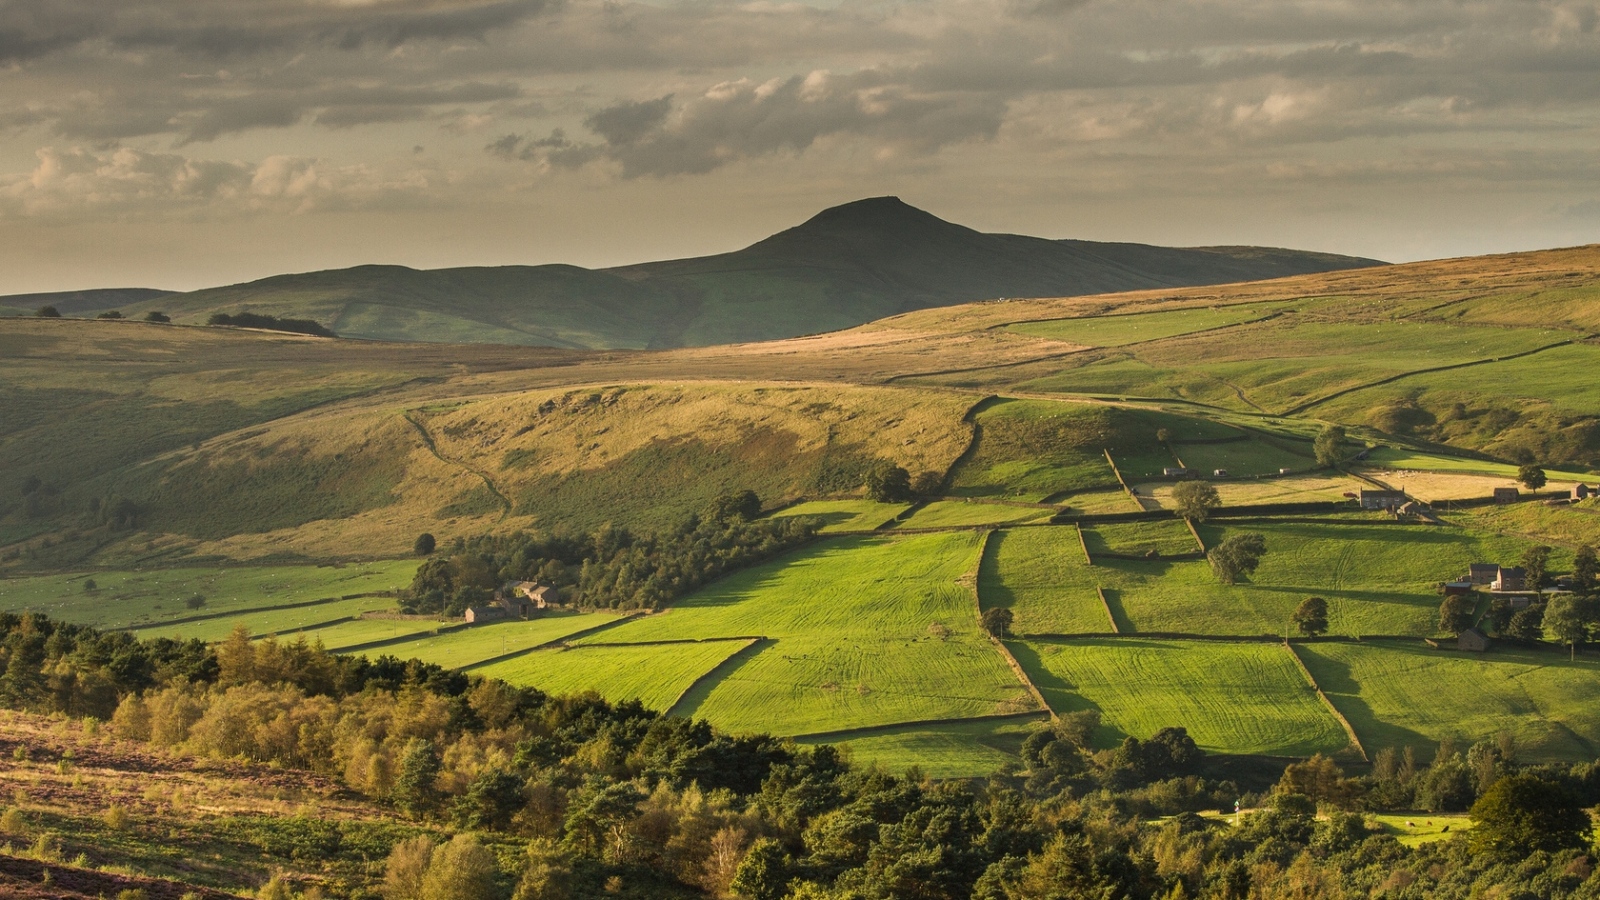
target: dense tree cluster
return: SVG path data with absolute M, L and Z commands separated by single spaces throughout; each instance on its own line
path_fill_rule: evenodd
M 1447 743 L 1425 767 L 1410 750 L 1378 752 L 1370 775 L 1352 779 L 1322 755 L 1288 766 L 1275 788 L 1254 794 L 1206 776 L 1207 759 L 1181 727 L 1095 750 L 1105 731 L 1094 712 L 1075 713 L 1031 732 L 1021 747 L 1021 766 L 982 781 L 941 783 L 854 765 L 833 746 L 802 747 L 763 735 L 729 736 L 700 721 L 664 717 L 630 702 L 614 706 L 592 696 L 560 698 L 411 661 L 333 656 L 304 642 L 251 641 L 242 629 L 218 646 L 164 640 L 145 642 L 32 616 L 0 615 L 0 702 L 31 711 L 110 717 L 113 733 L 185 755 L 261 760 L 323 773 L 416 819 L 432 833 L 398 839 L 373 890 L 389 900 L 573 900 L 590 897 L 739 897 L 756 900 L 1004 900 L 1304 897 L 1313 898 L 1529 896 L 1554 900 L 1600 897 L 1582 808 L 1600 800 L 1600 765 L 1522 767 L 1509 739 L 1475 744 L 1464 755 Z M 1360 813 L 1372 809 L 1466 810 L 1478 825 L 1470 835 L 1412 848 L 1381 832 Z M 1237 801 L 1258 809 L 1236 822 L 1193 814 Z M 520 860 L 489 849 L 523 841 Z
M 760 500 L 748 490 L 717 499 L 704 516 L 694 518 L 665 534 L 639 535 L 610 525 L 584 536 L 519 532 L 508 535 L 487 535 L 456 541 L 422 563 L 402 601 L 409 610 L 458 616 L 468 605 L 486 600 L 495 588 L 510 580 L 535 581 L 559 587 L 564 602 L 590 608 L 655 609 L 726 573 L 770 559 L 811 539 L 815 531 L 810 520 L 786 517 L 753 520 L 760 511 Z
M 282 318 L 254 313 L 243 312 L 235 314 L 219 313 L 212 314 L 207 321 L 207 325 L 253 328 L 304 334 L 323 337 L 338 337 L 334 332 L 314 320 L 308 319 Z

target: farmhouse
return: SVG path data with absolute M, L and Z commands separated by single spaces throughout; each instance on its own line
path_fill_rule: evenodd
M 1404 491 L 1386 490 L 1370 490 L 1364 489 L 1359 492 L 1359 499 L 1362 509 L 1369 510 L 1385 510 L 1393 512 L 1406 503 L 1408 499 Z
M 1478 652 L 1483 652 L 1487 650 L 1489 645 L 1489 639 L 1484 633 L 1476 628 L 1468 628 L 1458 636 L 1458 649 L 1465 651 Z
M 497 605 L 482 605 L 478 606 L 468 606 L 464 614 L 464 621 L 468 624 L 475 624 L 503 619 L 510 615 L 506 609 Z
M 1510 568 L 1500 567 L 1496 579 L 1491 586 L 1491 590 L 1497 592 L 1517 592 L 1526 590 L 1526 571 L 1521 567 L 1514 567 Z
M 1520 494 L 1518 489 L 1514 487 L 1498 487 L 1493 490 L 1493 501 L 1500 504 L 1514 503 L 1520 499 Z
M 1475 585 L 1487 585 L 1493 583 L 1499 576 L 1500 567 L 1496 564 L 1488 563 L 1471 563 L 1469 567 L 1469 572 L 1466 580 Z
M 1474 587 L 1474 583 L 1470 581 L 1457 581 L 1445 583 L 1443 590 L 1444 596 L 1465 596 L 1470 595 Z

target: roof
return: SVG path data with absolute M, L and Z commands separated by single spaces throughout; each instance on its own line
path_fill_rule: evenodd
M 1382 489 L 1378 490 L 1368 489 L 1362 489 L 1359 495 L 1363 498 L 1373 497 L 1374 498 L 1403 498 L 1406 492 L 1399 490 L 1390 490 Z

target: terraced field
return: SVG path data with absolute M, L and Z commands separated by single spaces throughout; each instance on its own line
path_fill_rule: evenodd
M 1103 746 L 1113 746 L 1128 735 L 1144 738 L 1165 726 L 1183 726 L 1203 749 L 1220 752 L 1306 755 L 1341 750 L 1349 743 L 1342 727 L 1314 693 L 1283 646 L 1269 643 L 1246 644 L 1117 638 L 1012 644 L 1015 654 L 1057 712 L 1098 709 L 1104 726 L 1096 739 Z

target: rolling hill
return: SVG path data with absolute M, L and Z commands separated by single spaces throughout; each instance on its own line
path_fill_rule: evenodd
M 484 267 L 420 271 L 398 266 L 373 266 L 281 276 L 130 304 L 125 315 L 160 309 L 182 323 L 202 323 L 211 313 L 244 311 L 317 320 L 343 336 L 392 341 L 473 342 L 572 348 L 666 348 L 778 339 L 847 328 L 906 311 L 1005 297 L 1063 296 L 1226 283 L 1380 265 L 1378 261 L 1311 252 L 1252 247 L 1172 248 L 982 233 L 938 218 L 891 197 L 862 200 L 823 211 L 808 221 L 741 250 L 719 255 L 595 270 L 563 265 Z

